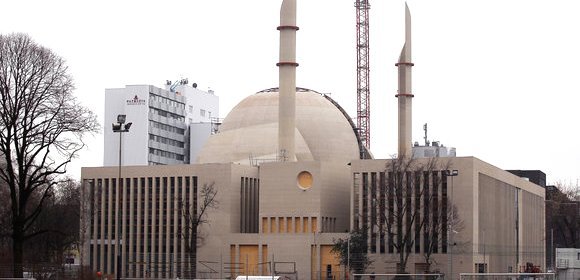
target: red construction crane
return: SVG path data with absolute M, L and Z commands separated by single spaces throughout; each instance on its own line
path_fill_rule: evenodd
M 360 152 L 361 158 L 364 158 L 366 153 L 364 150 L 370 151 L 370 96 L 369 39 L 369 15 L 370 5 L 369 0 L 355 0 L 356 16 L 357 62 L 357 127 L 360 140 L 363 147 Z

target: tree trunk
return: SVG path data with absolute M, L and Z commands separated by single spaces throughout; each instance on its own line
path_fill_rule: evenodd
M 397 273 L 405 273 L 405 266 L 407 266 L 403 263 L 405 262 L 403 253 L 400 253 L 399 258 L 400 256 L 400 261 L 398 265 L 397 266 Z M 405 249 L 400 249 L 403 250 Z
M 406 269 L 406 262 L 404 265 L 404 260 L 402 257 L 400 260 L 400 263 L 397 264 L 397 273 L 400 274 L 407 274 Z M 409 280 L 411 279 L 410 276 L 406 275 L 398 275 L 394 277 L 394 280 Z
M 21 223 L 14 223 L 13 226 L 13 236 L 12 234 L 13 240 L 12 246 L 13 260 L 13 278 L 23 278 L 23 251 L 24 235 L 22 227 L 17 226 Z
M 195 227 L 192 231 L 190 240 L 189 241 L 190 250 L 189 251 L 189 261 L 190 267 L 189 271 L 190 275 L 190 278 L 195 279 L 197 278 L 196 270 L 197 260 L 197 231 Z
M 193 247 L 192 254 L 192 274 L 194 278 L 197 278 L 197 270 L 196 272 L 197 264 L 197 248 L 195 247 Z

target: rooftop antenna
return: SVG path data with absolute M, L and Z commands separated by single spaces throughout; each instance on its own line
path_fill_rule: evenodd
M 167 85 L 171 85 L 170 87 L 170 92 L 175 92 L 178 85 L 187 85 L 188 83 L 188 79 L 186 78 L 182 78 L 177 80 L 172 84 L 171 83 L 171 81 L 167 80 Z
M 424 137 L 425 145 L 425 146 L 429 146 L 429 143 L 427 135 L 428 130 L 428 126 L 426 122 L 423 127 L 425 135 Z

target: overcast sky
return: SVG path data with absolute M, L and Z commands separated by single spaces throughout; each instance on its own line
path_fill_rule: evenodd
M 503 169 L 540 169 L 548 175 L 548 182 L 564 181 L 576 183 L 580 175 L 579 120 L 580 102 L 580 2 L 571 0 L 488 0 L 484 1 L 446 0 L 432 1 L 408 0 L 413 24 L 413 141 L 423 142 L 423 124 L 428 122 L 430 139 L 457 148 L 458 156 L 474 156 Z M 128 84 L 149 84 L 162 87 L 165 81 L 187 78 L 202 90 L 213 89 L 220 98 L 220 109 L 222 118 L 243 98 L 260 90 L 277 86 L 278 30 L 280 0 L 192 0 L 184 1 L 5 1 L 1 3 L 0 33 L 24 32 L 66 59 L 77 88 L 74 94 L 103 120 L 105 88 L 123 87 Z M 353 0 L 298 0 L 298 62 L 297 85 L 332 95 L 352 116 L 356 117 L 356 81 L 355 12 Z M 396 63 L 404 38 L 404 0 L 371 0 L 371 149 L 376 158 L 388 158 L 397 151 L 397 118 L 395 93 L 397 88 Z M 80 177 L 80 166 L 102 166 L 103 133 L 87 139 L 88 148 L 69 168 L 71 176 Z

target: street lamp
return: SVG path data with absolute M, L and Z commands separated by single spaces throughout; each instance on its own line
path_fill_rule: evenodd
M 347 279 L 351 278 L 350 277 L 350 240 L 351 238 L 349 234 L 347 241 L 347 265 L 346 269 Z
M 451 220 L 449 224 L 448 231 L 448 245 L 449 255 L 448 253 L 449 258 L 448 263 L 449 261 L 449 272 L 450 280 L 453 280 L 453 234 L 454 216 L 453 193 L 453 177 L 458 176 L 459 173 L 458 170 L 446 170 L 446 175 L 447 177 L 451 177 L 451 184 L 449 204 L 450 210 L 450 218 Z
M 112 129 L 114 133 L 119 133 L 119 157 L 118 172 L 117 187 L 117 191 L 120 192 L 121 180 L 122 154 L 122 132 L 128 132 L 133 122 L 125 123 L 126 119 L 126 115 L 120 114 L 117 117 L 117 123 L 112 123 Z M 117 231 L 116 238 L 118 242 L 116 247 L 117 253 L 117 280 L 121 280 L 121 247 L 121 231 L 120 227 L 121 223 L 120 221 L 121 219 L 120 210 L 121 206 L 119 206 L 117 210 L 116 227 Z M 117 204 L 122 204 L 121 201 L 117 200 Z

